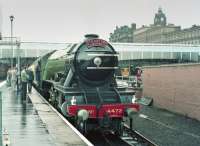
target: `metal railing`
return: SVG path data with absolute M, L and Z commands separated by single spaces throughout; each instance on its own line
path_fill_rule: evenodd
M 129 81 L 136 81 L 136 76 L 127 76 L 129 77 L 121 76 L 116 76 L 114 77 L 118 80 Z
M 122 76 L 115 76 L 115 78 L 117 82 L 118 86 L 128 87 L 132 87 L 136 89 L 142 89 L 143 88 L 143 84 L 142 81 L 138 80 L 136 76 L 126 76 L 128 77 Z

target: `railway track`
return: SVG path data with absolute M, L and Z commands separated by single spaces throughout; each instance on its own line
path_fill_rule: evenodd
M 138 132 L 130 129 L 126 124 L 124 127 L 124 129 L 125 129 L 123 134 L 124 135 L 120 137 L 113 134 L 114 133 L 109 132 L 93 131 L 86 136 L 95 146 L 156 146 L 158 145 L 154 143 L 144 136 Z
M 47 104 L 58 114 L 60 118 L 64 120 L 74 130 L 88 145 L 92 146 L 93 144 L 96 146 L 158 146 L 158 145 L 151 141 L 140 133 L 134 130 L 131 130 L 128 125 L 124 124 L 124 128 L 123 126 L 124 131 L 122 136 L 117 136 L 110 132 L 102 132 L 96 131 L 98 132 L 93 132 L 86 136 L 86 138 L 79 132 L 78 131 L 72 124 L 68 122 L 64 116 L 56 109 L 42 96 L 41 97 L 45 102 Z M 93 143 L 90 143 L 91 142 Z
M 129 144 L 124 141 L 119 137 L 109 132 L 102 132 L 99 130 L 94 130 L 96 131 L 92 131 L 85 136 L 96 146 L 130 146 Z
M 159 146 L 153 142 L 143 135 L 137 131 L 135 130 L 130 129 L 128 125 L 124 124 L 124 128 L 123 126 L 124 130 L 123 135 L 120 137 L 123 141 L 127 143 L 131 146 Z

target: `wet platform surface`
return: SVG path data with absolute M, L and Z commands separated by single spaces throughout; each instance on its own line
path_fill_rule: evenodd
M 9 139 L 11 143 L 12 146 L 55 146 L 55 145 L 47 131 L 45 125 L 44 125 L 35 111 L 32 104 L 27 102 L 23 102 L 20 97 L 17 97 L 15 92 L 12 92 L 12 91 L 11 87 L 6 87 L 5 85 L 0 88 L 1 92 L 2 90 L 2 95 L 3 105 L 2 109 L 3 117 L 2 115 L 3 123 L 3 128 L 5 128 L 9 135 Z
M 165 110 L 159 109 L 154 107 L 142 106 L 142 108 L 139 114 L 140 115 L 135 116 L 134 119 L 134 125 L 136 130 L 137 130 L 160 146 L 200 146 L 200 121 L 193 119 L 177 114 Z
M 32 93 L 28 95 L 41 119 L 48 129 L 48 131 L 52 138 L 54 142 L 57 146 L 87 146 L 85 145 L 93 146 L 93 144 L 92 144 L 69 123 L 64 117 L 64 120 L 60 114 L 52 108 L 46 103 L 44 99 L 42 99 L 40 94 L 33 88 L 32 91 Z

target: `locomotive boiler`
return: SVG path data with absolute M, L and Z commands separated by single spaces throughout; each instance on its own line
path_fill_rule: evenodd
M 139 110 L 139 105 L 134 102 L 134 97 L 135 91 L 131 89 L 119 87 L 117 86 L 115 78 L 115 70 L 118 69 L 118 54 L 112 46 L 106 41 L 102 39 L 99 39 L 97 35 L 86 35 L 85 40 L 81 43 L 69 45 L 66 49 L 53 51 L 38 59 L 30 68 L 32 68 L 34 72 L 36 81 L 35 82 L 44 95 L 55 107 L 61 111 L 64 116 L 68 118 L 82 133 L 86 133 L 91 129 L 99 128 L 105 130 L 110 130 L 120 135 L 123 131 L 122 126 L 124 117 L 128 117 L 131 118 L 133 114 Z

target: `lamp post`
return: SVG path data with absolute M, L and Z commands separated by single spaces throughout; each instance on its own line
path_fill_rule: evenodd
M 20 42 L 18 42 L 17 45 L 17 59 L 16 57 L 17 63 L 17 92 L 20 97 L 20 93 L 21 87 L 20 89 L 21 85 L 20 87 L 21 81 L 21 75 L 20 62 Z
M 12 15 L 8 18 L 10 18 L 11 24 L 11 53 L 12 51 L 11 55 L 12 53 L 11 60 L 11 70 L 13 67 L 13 24 L 14 16 Z

